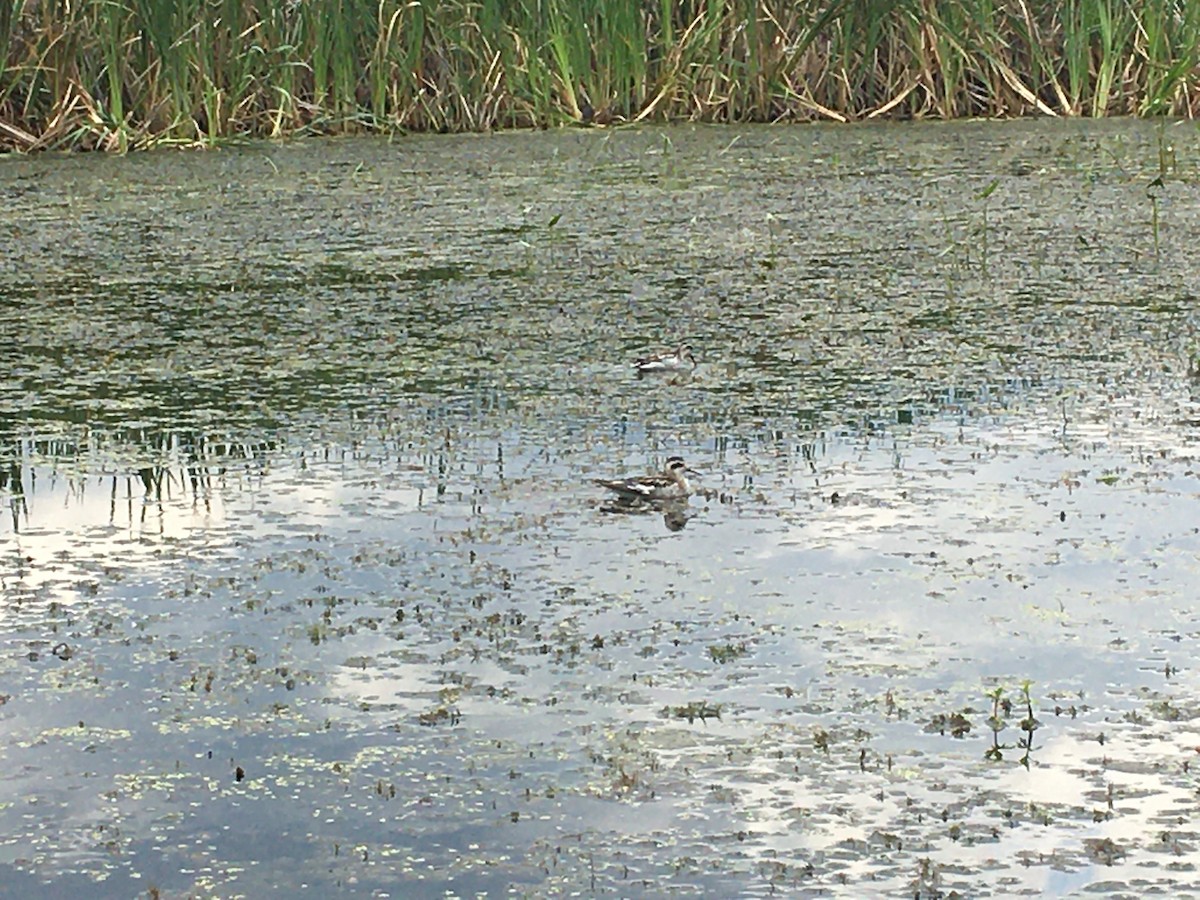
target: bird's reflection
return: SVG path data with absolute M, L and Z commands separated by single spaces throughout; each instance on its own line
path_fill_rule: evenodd
M 682 498 L 670 500 L 650 501 L 628 498 L 617 498 L 602 505 L 599 511 L 611 514 L 640 515 L 661 514 L 667 531 L 677 532 L 683 529 L 694 515 L 690 510 L 687 498 Z

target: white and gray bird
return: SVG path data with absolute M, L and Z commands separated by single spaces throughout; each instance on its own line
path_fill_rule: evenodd
M 658 474 L 638 476 L 621 479 L 595 479 L 595 483 L 616 493 L 621 499 L 654 501 L 683 498 L 690 495 L 691 489 L 686 476 L 700 474 L 687 466 L 682 457 L 672 456 L 666 460 L 664 471 Z
M 685 344 L 674 349 L 638 358 L 631 365 L 640 373 L 667 372 L 678 372 L 686 369 L 695 370 L 697 363 L 691 347 Z

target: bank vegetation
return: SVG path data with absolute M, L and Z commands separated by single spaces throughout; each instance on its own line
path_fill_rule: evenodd
M 467 131 L 688 120 L 720 123 L 927 117 L 1168 115 L 1192 117 L 1200 110 L 1200 0 L 842 0 L 182 0 L 0 0 L 0 146 L 25 151 L 48 148 L 123 150 L 160 144 L 207 145 L 232 138 L 356 132 Z

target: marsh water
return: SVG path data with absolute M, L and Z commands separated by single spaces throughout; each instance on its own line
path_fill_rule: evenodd
M 855 896 L 1174 895 L 1200 891 L 1198 824 L 1200 387 L 1199 140 L 1192 124 L 1112 121 L 672 129 L 314 141 L 138 155 L 0 159 L 0 447 L 5 508 L 0 526 L 0 892 L 6 896 Z M 656 472 L 675 454 L 701 473 L 684 509 L 614 507 L 591 479 Z M 639 380 L 630 359 L 684 341 L 696 350 L 695 372 Z

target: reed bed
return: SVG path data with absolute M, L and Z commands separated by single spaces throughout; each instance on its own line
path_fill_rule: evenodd
M 460 131 L 673 120 L 727 122 L 1026 115 L 1100 116 L 1125 114 L 1195 116 L 1200 106 L 1200 0 L 1053 0 L 1039 4 L 1029 0 L 557 0 L 0 0 L 0 143 L 12 149 L 83 148 L 118 150 L 164 143 L 203 145 L 234 137 L 393 130 Z

